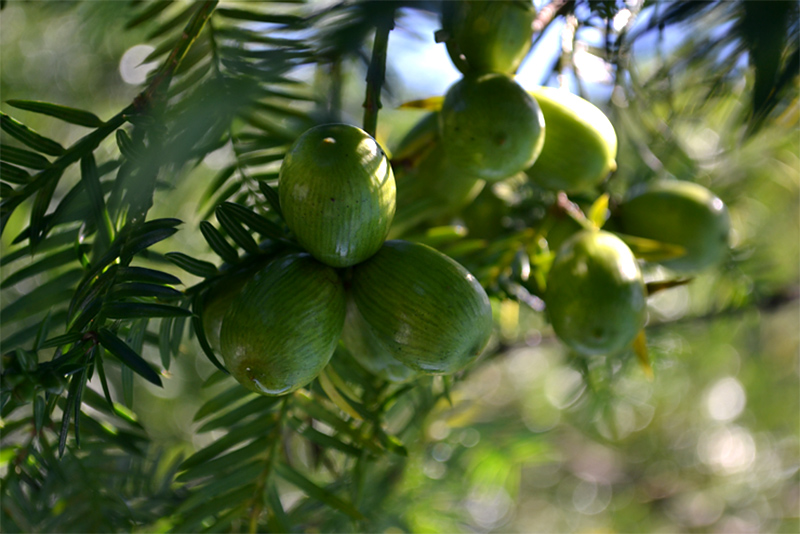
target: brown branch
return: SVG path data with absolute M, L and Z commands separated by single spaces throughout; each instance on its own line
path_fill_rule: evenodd
M 381 107 L 380 97 L 385 75 L 385 70 L 389 32 L 394 28 L 394 11 L 392 10 L 385 15 L 377 25 L 371 59 L 366 78 L 367 84 L 365 100 L 363 107 L 365 108 L 363 122 L 363 129 L 375 138 L 377 127 L 377 120 L 378 112 Z

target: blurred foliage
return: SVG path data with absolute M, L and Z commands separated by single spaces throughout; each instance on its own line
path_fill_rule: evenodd
M 524 532 L 608 531 L 795 532 L 799 529 L 798 287 L 800 248 L 800 153 L 797 140 L 800 19 L 796 2 L 678 2 L 556 1 L 540 5 L 530 62 L 547 65 L 541 84 L 568 86 L 606 110 L 619 135 L 618 171 L 593 194 L 569 198 L 588 214 L 596 197 L 608 194 L 612 231 L 617 207 L 631 186 L 670 175 L 710 187 L 729 206 L 734 230 L 731 256 L 717 269 L 650 296 L 647 335 L 652 381 L 633 353 L 586 359 L 558 345 L 542 312 L 541 283 L 560 231 L 568 232 L 574 221 L 564 216 L 564 199 L 516 177 L 485 188 L 464 211 L 432 213 L 405 234 L 450 254 L 476 274 L 492 297 L 497 331 L 482 360 L 458 375 L 393 384 L 369 375 L 343 347 L 320 378 L 293 396 L 274 399 L 250 394 L 221 371 L 200 319 L 207 296 L 294 245 L 275 199 L 278 166 L 288 145 L 311 124 L 360 117 L 365 100 L 372 121 L 382 98 L 377 137 L 395 141 L 420 115 L 387 109 L 428 95 L 408 94 L 401 80 L 415 76 L 415 67 L 390 54 L 384 81 L 372 50 L 373 29 L 394 19 L 397 32 L 439 15 L 439 2 L 11 2 L 0 11 L 2 209 L 2 421 L 0 518 L 5 532 L 219 531 Z M 648 266 L 647 281 L 669 280 L 666 269 Z M 558 32 L 557 52 L 545 47 Z

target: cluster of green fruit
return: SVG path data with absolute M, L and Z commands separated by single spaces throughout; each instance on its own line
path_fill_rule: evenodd
M 271 261 L 236 288 L 229 287 L 218 296 L 210 297 L 204 317 L 205 330 L 213 346 L 217 344 L 229 372 L 247 388 L 266 395 L 283 395 L 309 384 L 327 365 L 341 337 L 359 357 L 369 348 L 368 369 L 393 379 L 403 379 L 416 372 L 443 374 L 456 372 L 481 353 L 492 332 L 491 308 L 487 295 L 475 278 L 454 260 L 425 245 L 402 241 L 385 241 L 395 212 L 395 183 L 390 163 L 378 143 L 362 129 L 342 123 L 314 127 L 299 137 L 285 157 L 280 170 L 279 197 L 284 220 L 305 252 L 287 254 Z
M 402 381 L 421 373 L 448 374 L 463 368 L 484 349 L 492 330 L 491 307 L 485 290 L 462 265 L 424 244 L 385 239 L 438 217 L 460 215 L 486 184 L 521 176 L 545 190 L 590 195 L 616 169 L 617 137 L 610 120 L 590 102 L 564 91 L 543 87 L 527 92 L 510 77 L 529 50 L 534 13 L 530 0 L 502 2 L 445 2 L 442 37 L 454 63 L 465 76 L 451 87 L 443 99 L 426 101 L 432 111 L 400 142 L 391 165 L 378 143 L 362 129 L 342 124 L 318 126 L 301 135 L 283 160 L 279 178 L 279 198 L 284 220 L 305 252 L 276 258 L 235 289 L 210 296 L 204 319 L 212 346 L 217 345 L 231 374 L 249 389 L 269 395 L 285 394 L 311 382 L 327 365 L 340 339 L 365 369 L 388 380 Z M 620 232 L 617 236 L 579 217 L 545 233 L 551 250 L 558 249 L 546 273 L 546 283 L 537 288 L 557 336 L 582 354 L 609 354 L 629 346 L 645 325 L 647 292 L 639 262 L 627 243 L 636 242 L 673 253 L 661 259 L 665 266 L 682 273 L 695 272 L 720 261 L 727 250 L 729 219 L 723 203 L 707 189 L 689 182 L 661 181 L 632 192 L 615 213 Z
M 582 98 L 559 89 L 541 87 L 527 93 L 510 78 L 528 51 L 534 14 L 530 1 L 490 2 L 446 2 L 439 36 L 445 41 L 452 61 L 465 77 L 450 88 L 438 110 L 422 119 L 399 145 L 394 157 L 403 165 L 408 163 L 410 170 L 398 178 L 398 215 L 403 231 L 433 215 L 459 215 L 485 185 L 523 173 L 541 189 L 589 195 L 616 169 L 617 137 L 611 122 L 598 108 Z M 546 303 L 548 316 L 557 335 L 575 351 L 585 354 L 609 354 L 629 346 L 645 324 L 647 293 L 638 261 L 625 241 L 663 249 L 665 243 L 674 251 L 660 262 L 678 273 L 694 273 L 721 261 L 727 250 L 729 219 L 723 202 L 704 187 L 690 182 L 657 181 L 633 191 L 614 213 L 621 236 L 570 219 L 546 238 L 557 252 L 546 277 L 546 287 L 539 288 Z M 435 110 L 440 101 L 430 98 L 423 107 Z

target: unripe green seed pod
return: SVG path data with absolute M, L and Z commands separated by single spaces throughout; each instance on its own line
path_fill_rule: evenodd
M 284 219 L 302 246 L 321 262 L 334 267 L 347 267 L 363 261 L 377 251 L 386 238 L 394 216 L 396 188 L 391 166 L 381 147 L 371 136 L 359 128 L 344 124 L 329 124 L 312 128 L 299 137 L 286 156 L 280 169 L 279 196 Z
M 464 74 L 497 72 L 507 74 L 514 73 L 530 49 L 533 33 L 533 24 L 536 14 L 531 1 L 519 0 L 507 1 L 497 0 L 444 1 L 442 22 L 443 28 L 450 36 L 446 43 L 448 51 L 454 63 Z
M 570 192 L 579 192 L 589 190 L 600 183 L 616 169 L 617 137 L 612 124 L 601 110 L 586 100 L 565 90 L 541 86 L 531 92 L 540 106 L 547 128 L 547 133 L 541 153 L 533 166 L 526 171 L 532 181 L 545 188 Z
M 293 254 L 275 260 L 256 274 L 234 300 L 223 320 L 220 336 L 221 350 L 226 368 L 246 388 L 265 395 L 283 395 L 310 383 L 329 362 L 341 335 L 346 313 L 346 298 L 343 284 L 335 270 L 318 262 L 307 254 Z
M 440 132 L 442 147 L 453 165 L 473 176 L 490 181 L 502 180 L 528 168 L 535 162 L 545 141 L 545 122 L 537 102 L 513 80 L 502 74 L 490 74 L 477 77 L 467 76 L 452 86 L 446 94 L 440 114 Z
M 487 295 L 475 278 L 463 267 L 452 259 L 425 245 L 403 241 L 388 241 L 375 256 L 353 268 L 352 295 L 360 313 L 376 338 L 394 358 L 412 369 L 431 374 L 448 374 L 461 369 L 478 356 L 488 342 L 492 329 L 491 306 Z
M 695 272 L 714 265 L 723 260 L 728 251 L 730 220 L 726 206 L 717 196 L 703 186 L 690 182 L 669 180 L 648 183 L 620 206 L 620 220 L 623 233 L 681 246 L 686 250 L 682 257 L 659 262 L 678 272 Z
M 566 241 L 559 250 L 548 275 L 545 299 L 548 316 L 558 337 L 575 351 L 586 355 L 615 353 L 629 345 L 644 325 L 646 317 L 646 291 L 641 272 L 633 254 L 624 242 L 613 234 L 600 230 L 582 230 Z

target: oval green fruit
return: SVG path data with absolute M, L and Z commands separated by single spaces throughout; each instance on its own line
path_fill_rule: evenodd
M 620 206 L 620 222 L 623 233 L 681 246 L 685 249 L 685 254 L 677 258 L 659 262 L 677 272 L 695 272 L 714 265 L 723 260 L 728 251 L 730 220 L 726 206 L 716 195 L 701 185 L 690 182 L 671 180 L 663 180 L 647 184 Z
M 379 145 L 369 134 L 354 126 L 343 124 L 329 124 L 312 128 L 299 137 L 285 157 L 279 173 L 279 198 L 285 221 L 301 245 L 320 261 L 334 267 L 347 267 L 363 261 L 378 250 L 386 238 L 395 213 L 396 189 L 393 173 L 387 157 Z
M 588 355 L 615 353 L 630 344 L 644 325 L 646 316 L 646 292 L 641 272 L 634 256 L 625 243 L 613 234 L 599 230 L 582 230 L 566 241 L 560 249 L 548 273 L 545 297 L 547 312 L 555 332 L 561 340 L 577 352 Z
M 467 1 L 443 2 L 442 28 L 450 35 L 446 42 L 448 51 L 454 63 L 464 74 L 497 72 L 507 74 L 514 73 L 530 49 L 533 35 L 533 24 L 536 13 L 531 1 L 518 0 L 504 1 L 471 0 Z
M 510 78 L 501 74 L 488 74 L 479 77 L 467 76 L 452 86 L 445 96 L 440 114 L 440 133 L 442 146 L 452 165 L 469 174 L 490 181 L 499 181 L 531 167 L 541 152 L 545 139 L 545 121 L 536 100 Z
M 462 266 L 450 258 L 426 245 L 397 240 L 386 242 L 379 252 L 365 262 L 354 267 L 351 287 L 353 298 L 365 322 L 370 326 L 375 337 L 396 360 L 413 369 L 430 374 L 448 374 L 461 369 L 478 356 L 488 342 L 492 329 L 491 306 L 487 295 L 475 278 Z
M 202 316 L 203 329 L 207 340 L 211 348 L 216 352 L 220 353 L 220 333 L 223 319 L 228 309 L 247 283 L 256 273 L 258 269 L 241 269 L 230 273 L 212 287 L 204 298 Z M 261 264 L 260 268 L 265 267 Z
M 394 382 L 404 382 L 413 378 L 417 375 L 415 371 L 396 360 L 378 340 L 370 327 L 366 322 L 352 299 L 348 302 L 347 315 L 342 335 L 343 343 L 355 360 L 371 373 L 381 378 Z
M 601 110 L 586 100 L 565 90 L 547 87 L 541 87 L 531 91 L 541 109 L 547 128 L 547 133 L 541 153 L 535 163 L 526 172 L 534 182 L 547 189 L 577 192 L 589 190 L 603 181 L 616 168 L 617 138 L 613 125 Z
M 334 269 L 318 262 L 307 254 L 293 254 L 274 260 L 255 275 L 234 300 L 224 317 L 220 335 L 221 351 L 226 368 L 246 388 L 265 395 L 283 395 L 310 383 L 329 362 L 341 335 L 346 313 L 346 299 L 343 283 Z

